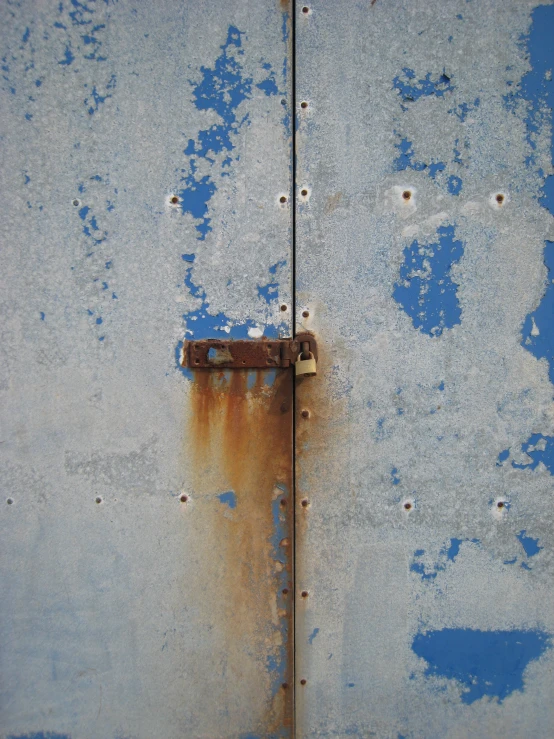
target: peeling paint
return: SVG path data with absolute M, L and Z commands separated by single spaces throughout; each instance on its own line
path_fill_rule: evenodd
M 448 628 L 417 634 L 412 643 L 412 650 L 428 663 L 424 673 L 428 677 L 443 677 L 460 683 L 462 703 L 471 704 L 483 698 L 496 698 L 500 704 L 513 692 L 525 690 L 524 673 L 529 663 L 540 658 L 547 648 L 551 647 L 551 636 L 541 631 L 487 631 L 459 628 Z

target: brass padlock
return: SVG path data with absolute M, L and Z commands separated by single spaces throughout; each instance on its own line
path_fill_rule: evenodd
M 312 352 L 309 352 L 309 359 L 302 359 L 302 353 L 299 353 L 298 357 L 295 363 L 295 376 L 315 376 L 317 373 L 316 365 L 316 361 Z

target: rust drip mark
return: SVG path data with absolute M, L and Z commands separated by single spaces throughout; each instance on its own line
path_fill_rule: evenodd
M 293 512 L 292 497 L 292 371 L 288 370 L 235 370 L 193 370 L 194 380 L 191 386 L 188 439 L 191 445 L 187 456 L 197 508 L 199 499 L 204 502 L 198 545 L 204 557 L 203 576 L 209 591 L 204 594 L 206 617 L 213 626 L 222 663 L 237 677 L 232 685 L 224 684 L 230 713 L 247 705 L 253 724 L 247 729 L 263 735 L 292 728 L 293 691 L 284 689 L 283 684 L 293 685 L 293 603 L 292 560 Z M 234 502 L 232 506 L 220 503 L 223 499 Z

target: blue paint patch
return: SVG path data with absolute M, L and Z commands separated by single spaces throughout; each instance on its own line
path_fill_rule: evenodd
M 535 470 L 541 461 L 552 475 L 554 472 L 554 437 L 544 435 L 537 433 L 531 435 L 527 442 L 522 443 L 521 450 L 531 458 L 533 462 L 527 463 L 517 463 L 512 460 L 512 467 L 519 469 L 528 469 Z M 506 450 L 500 454 L 505 454 Z
M 193 253 L 191 254 L 182 254 L 181 257 L 183 261 L 190 263 L 194 262 L 195 258 L 195 254 Z
M 71 51 L 70 47 L 68 46 L 67 45 L 64 53 L 64 57 L 62 60 L 58 61 L 58 64 L 62 66 L 68 66 L 73 62 L 75 58 Z
M 318 634 L 320 630 L 319 628 L 314 628 L 314 629 L 308 639 L 309 644 L 312 645 L 313 641 Z
M 459 195 L 462 189 L 462 181 L 460 177 L 453 175 L 448 178 L 447 182 L 447 186 L 448 192 L 452 195 Z
M 398 143 L 395 143 L 395 147 L 399 152 L 398 156 L 393 161 L 393 171 L 403 171 L 410 169 L 417 171 L 422 171 L 427 170 L 427 174 L 434 180 L 436 180 L 437 174 L 444 171 L 447 166 L 445 162 L 439 161 L 424 162 L 416 160 L 412 142 L 409 139 L 401 137 L 399 133 L 395 131 L 395 135 L 400 139 Z
M 425 554 L 425 550 L 419 549 L 414 552 L 413 558 L 409 568 L 410 571 L 420 575 L 422 581 L 431 581 L 435 580 L 439 572 L 445 571 L 450 562 L 454 562 L 460 551 L 461 545 L 466 542 L 480 546 L 480 540 L 476 539 L 465 539 L 451 538 L 449 544 L 440 549 L 437 561 L 429 566 L 426 566 L 422 559 Z
M 528 315 L 523 323 L 521 345 L 538 359 L 546 359 L 549 365 L 549 373 L 550 381 L 554 384 L 554 256 L 554 242 L 545 240 L 544 257 L 544 262 L 547 268 L 547 277 L 545 283 L 545 291 L 537 309 Z
M 457 297 L 457 284 L 452 281 L 451 267 L 460 260 L 464 252 L 463 242 L 454 239 L 455 226 L 447 226 L 437 229 L 438 241 L 429 245 L 421 245 L 415 239 L 410 246 L 404 249 L 404 262 L 401 267 L 399 282 L 394 285 L 393 298 L 412 319 L 414 327 L 433 337 L 441 336 L 444 329 L 448 329 L 461 322 L 461 311 Z
M 465 122 L 467 117 L 469 113 L 473 111 L 480 106 L 480 98 L 476 97 L 472 103 L 463 103 L 459 104 L 456 108 L 449 110 L 449 113 L 456 115 L 460 120 L 460 121 Z
M 528 557 L 532 557 L 538 554 L 538 553 L 544 548 L 538 545 L 539 539 L 533 539 L 532 537 L 526 536 L 526 530 L 522 530 L 516 537 L 520 542 L 525 552 Z
M 399 151 L 399 155 L 393 162 L 393 167 L 395 171 L 403 171 L 408 169 L 412 169 L 418 171 L 425 169 L 426 163 L 414 161 L 414 154 L 412 142 L 405 138 L 401 138 L 399 143 L 394 144 Z M 399 136 L 397 132 L 394 133 Z
M 41 311 L 40 314 L 40 319 L 41 321 L 45 321 L 45 313 Z
M 427 172 L 432 179 L 436 179 L 436 173 L 446 170 L 446 164 L 443 162 L 435 162 L 437 163 L 432 162 L 428 166 L 429 171 Z
M 183 315 L 186 325 L 186 332 L 197 339 L 213 337 L 215 332 L 223 332 L 231 338 L 249 338 L 248 329 L 258 327 L 254 321 L 248 320 L 243 324 L 236 324 L 223 313 L 212 315 L 208 312 L 209 302 L 206 298 L 205 290 L 192 281 L 192 267 L 187 267 L 184 283 L 193 297 L 199 298 L 202 302 L 200 307 Z M 277 337 L 278 330 L 273 326 L 267 326 L 264 330 L 264 335 L 273 338 Z
M 506 106 L 509 110 L 514 109 L 516 101 L 522 98 L 530 103 L 525 121 L 527 132 L 526 139 L 532 151 L 536 151 L 536 137 L 548 120 L 552 121 L 552 110 L 554 106 L 554 88 L 552 79 L 547 79 L 554 66 L 554 48 L 552 44 L 552 28 L 554 24 L 554 7 L 542 5 L 533 10 L 531 14 L 532 21 L 527 42 L 527 48 L 529 55 L 530 71 L 523 76 L 519 90 L 509 92 L 504 98 Z M 533 154 L 529 161 L 531 165 L 536 162 Z M 554 143 L 554 131 L 551 130 L 552 141 L 551 148 Z
M 71 739 L 70 735 L 65 734 L 61 734 L 54 732 L 44 732 L 40 731 L 38 732 L 34 732 L 23 735 L 8 735 L 7 739 Z
M 218 495 L 219 501 L 223 504 L 227 505 L 231 509 L 235 509 L 237 506 L 237 500 L 236 495 L 233 491 L 229 491 Z
M 108 91 L 114 90 L 116 86 L 116 79 L 115 75 L 112 75 L 109 81 L 106 85 L 106 91 L 102 96 L 95 85 L 92 87 L 91 94 L 84 99 L 84 103 L 87 107 L 89 115 L 93 115 L 99 110 L 100 106 L 104 104 L 106 100 L 112 97 L 112 93 Z
M 403 74 L 394 78 L 392 87 L 398 91 L 403 102 L 412 102 L 416 101 L 423 96 L 432 96 L 443 97 L 447 92 L 453 91 L 454 87 L 451 82 L 451 78 L 444 71 L 433 80 L 430 72 L 422 79 L 417 80 L 415 72 L 407 67 L 402 69 Z
M 413 652 L 428 663 L 424 673 L 426 676 L 441 677 L 459 682 L 463 691 L 461 697 L 463 703 L 470 704 L 484 697 L 497 698 L 499 703 L 517 690 L 524 691 L 523 674 L 528 664 L 537 659 L 551 646 L 550 635 L 540 631 L 486 631 L 458 628 L 450 628 L 416 634 L 412 643 Z
M 497 459 L 496 466 L 502 466 L 503 463 L 508 459 L 509 455 L 510 454 L 509 449 L 507 449 L 500 452 Z
M 266 96 L 277 95 L 279 92 L 275 79 L 275 74 L 273 71 L 268 78 L 255 86 L 263 91 Z
M 278 283 L 270 283 L 264 286 L 258 286 L 257 291 L 259 296 L 263 298 L 267 304 L 271 304 L 272 301 L 277 300 Z
M 30 36 L 30 29 L 27 27 L 22 37 L 22 42 L 25 43 L 27 42 Z
M 215 61 L 213 68 L 200 67 L 202 78 L 197 84 L 193 83 L 193 102 L 198 110 L 212 110 L 219 116 L 220 122 L 212 124 L 209 128 L 199 131 L 195 139 L 189 139 L 183 153 L 189 158 L 188 171 L 183 168 L 181 181 L 185 185 L 179 192 L 181 212 L 190 214 L 198 222 L 195 226 L 199 240 L 204 240 L 211 229 L 208 213 L 210 201 L 217 189 L 211 175 L 197 176 L 197 159 L 202 158 L 213 167 L 217 166 L 217 156 L 223 154 L 227 155 L 219 165 L 221 169 L 230 166 L 232 159 L 227 153 L 235 148 L 234 140 L 243 125 L 249 123 L 248 114 L 238 118 L 237 110 L 244 101 L 252 97 L 253 78 L 243 76 L 243 69 L 237 58 L 242 52 L 242 37 L 244 33 L 234 26 L 229 26 L 225 43 L 220 47 L 221 53 Z M 269 71 L 264 80 L 256 85 L 267 95 L 278 94 L 274 72 Z M 269 68 L 264 63 L 263 68 L 267 72 Z
M 465 541 L 476 544 L 480 544 L 480 541 L 477 539 L 463 539 L 451 538 L 449 547 L 446 551 L 447 560 L 454 561 L 456 557 L 459 553 L 461 544 Z
M 393 484 L 394 485 L 398 485 L 400 482 L 400 478 L 398 474 L 398 469 L 394 467 L 391 471 L 391 480 Z

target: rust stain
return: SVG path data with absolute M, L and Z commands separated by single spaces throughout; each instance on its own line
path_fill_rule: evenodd
M 222 700 L 229 712 L 241 721 L 239 710 L 248 714 L 243 720 L 252 721 L 246 730 L 265 735 L 288 728 L 292 735 L 293 683 L 292 671 L 293 645 L 292 519 L 294 506 L 292 496 L 292 372 L 288 370 L 235 370 L 194 370 L 194 381 L 191 385 L 187 438 L 190 444 L 187 455 L 195 505 L 202 507 L 198 517 L 197 545 L 203 554 L 202 573 L 207 589 L 202 602 L 206 618 L 213 627 L 215 648 L 222 652 L 222 663 L 226 666 Z

